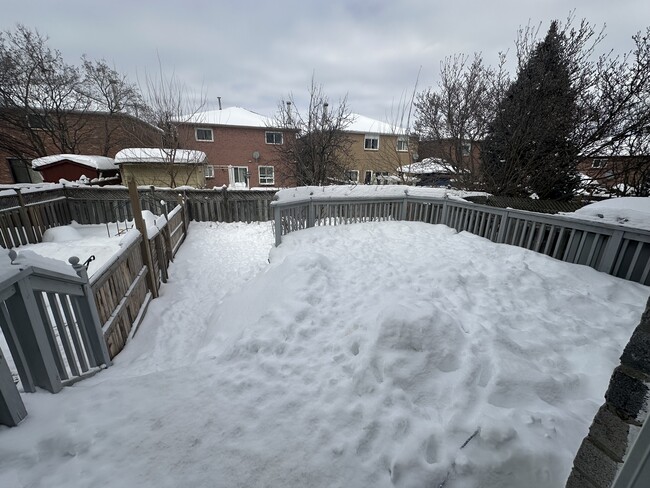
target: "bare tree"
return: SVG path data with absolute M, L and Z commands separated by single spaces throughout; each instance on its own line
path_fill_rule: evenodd
M 481 54 L 475 53 L 473 58 L 460 54 L 445 58 L 441 63 L 440 72 L 440 80 L 437 86 L 418 94 L 415 104 L 417 111 L 417 121 L 415 126 L 420 136 L 421 153 L 443 159 L 449 165 L 451 172 L 455 173 L 456 184 L 463 188 L 473 189 L 479 186 L 481 178 L 480 169 L 480 144 L 487 132 L 488 125 L 494 114 L 498 102 L 508 84 L 508 79 L 505 69 L 505 55 L 501 55 L 496 69 L 485 66 Z
M 295 180 L 298 185 L 323 185 L 346 180 L 344 171 L 351 166 L 352 159 L 351 146 L 353 142 L 345 130 L 353 120 L 347 104 L 347 98 L 340 100 L 337 105 L 331 107 L 322 87 L 312 79 L 306 111 L 301 111 L 295 101 L 293 95 L 289 95 L 288 100 L 280 102 L 273 126 L 284 127 L 296 130 L 295 140 L 290 140 L 285 144 L 276 146 L 282 160 L 286 162 L 285 167 L 286 176 Z
M 158 145 L 162 150 L 165 160 L 165 170 L 160 172 L 166 175 L 163 183 L 168 186 L 174 187 L 187 184 L 195 174 L 202 166 L 194 165 L 192 171 L 187 171 L 187 166 L 176 158 L 179 149 L 189 149 L 192 145 L 194 132 L 188 129 L 188 124 L 200 122 L 200 114 L 207 102 L 207 97 L 203 89 L 196 93 L 191 91 L 177 77 L 173 70 L 170 74 L 166 74 L 159 58 L 158 71 L 155 75 L 145 74 L 144 85 L 141 89 L 144 102 L 144 118 L 160 129 L 160 140 Z M 147 146 L 149 141 L 143 141 L 143 145 Z
M 407 91 L 402 93 L 397 103 L 392 105 L 387 120 L 390 130 L 389 139 L 391 143 L 387 148 L 384 143 L 384 150 L 378 153 L 379 161 L 377 162 L 380 172 L 396 175 L 402 183 L 410 183 L 407 173 L 400 170 L 405 166 L 412 164 L 418 159 L 418 137 L 415 131 L 414 115 L 415 101 L 420 73 L 419 71 L 410 95 Z
M 60 52 L 49 48 L 46 37 L 19 24 L 15 30 L 0 33 L 0 126 L 3 130 L 3 136 L 0 140 L 0 149 L 18 158 L 32 158 L 44 156 L 53 151 L 64 153 L 74 153 L 88 133 L 85 120 L 77 115 L 86 111 L 90 104 L 82 89 L 83 82 L 79 69 L 64 62 Z

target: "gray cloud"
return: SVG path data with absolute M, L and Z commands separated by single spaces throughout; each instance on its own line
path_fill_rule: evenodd
M 573 8 L 577 19 L 584 18 L 597 25 L 607 24 L 607 37 L 602 49 L 626 50 L 631 47 L 631 36 L 650 22 L 650 3 L 642 0 L 625 0 L 614 3 L 604 0 L 554 1 L 494 0 L 490 2 L 425 0 L 387 1 L 380 0 L 320 1 L 277 0 L 273 2 L 241 0 L 235 2 L 195 0 L 191 1 L 115 0 L 108 2 L 34 0 L 21 2 L 1 0 L 0 30 L 11 28 L 18 22 L 49 35 L 52 47 L 58 48 L 70 63 L 85 53 L 91 58 L 104 58 L 135 80 L 158 70 L 158 55 L 165 71 L 173 71 L 194 93 L 204 87 L 214 109 L 217 96 L 221 96 L 226 106 L 237 105 L 271 115 L 280 100 L 292 92 L 299 102 L 304 100 L 312 74 L 334 101 L 347 95 L 352 111 L 385 120 L 393 104 L 413 88 L 418 71 L 421 67 L 420 90 L 435 84 L 440 62 L 447 55 L 482 51 L 487 62 L 495 62 L 498 51 L 513 50 L 517 30 L 521 25 L 542 23 L 542 35 L 551 19 L 565 19 Z

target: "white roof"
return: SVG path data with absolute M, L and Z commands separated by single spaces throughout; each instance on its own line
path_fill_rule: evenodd
M 405 134 L 406 132 L 405 128 L 400 127 L 361 115 L 352 113 L 351 116 L 352 122 L 345 130 L 348 132 L 374 133 L 383 134 Z
M 206 155 L 203 151 L 181 149 L 171 150 L 173 149 L 150 148 L 127 148 L 118 152 L 115 157 L 116 164 L 131 163 L 169 163 L 202 164 L 206 159 Z
M 398 169 L 399 172 L 409 174 L 447 173 L 455 173 L 454 169 L 441 158 L 426 158 L 421 161 L 408 165 L 403 166 Z
M 273 119 L 240 107 L 231 107 L 220 110 L 214 110 L 196 113 L 180 121 L 194 124 L 217 125 L 233 126 L 262 128 L 269 127 L 273 127 L 275 123 Z
M 32 160 L 32 169 L 38 169 L 64 160 L 68 160 L 87 167 L 99 170 L 116 170 L 118 169 L 113 158 L 106 157 L 102 156 L 88 155 L 62 154 L 55 155 L 47 156 Z

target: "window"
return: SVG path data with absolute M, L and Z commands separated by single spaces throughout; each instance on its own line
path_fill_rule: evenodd
M 274 185 L 274 166 L 259 166 L 258 170 L 259 172 L 259 181 L 260 185 Z
M 247 183 L 248 175 L 248 168 L 246 167 L 234 167 L 233 170 L 234 183 L 242 183 L 246 184 Z
M 266 132 L 266 143 L 268 144 L 272 144 L 279 145 L 283 144 L 283 136 L 282 132 Z
M 405 152 L 408 151 L 408 139 L 405 137 L 398 137 L 397 142 L 397 151 L 401 152 Z
M 592 164 L 592 168 L 597 169 L 598 169 L 606 167 L 607 161 L 607 159 L 603 158 L 594 158 Z
M 213 142 L 213 130 L 209 128 L 196 128 L 195 131 L 195 136 L 197 141 L 212 142 Z
M 212 165 L 206 165 L 205 168 L 204 172 L 205 178 L 214 178 L 214 166 Z
M 28 114 L 27 119 L 28 127 L 32 129 L 48 129 L 52 127 L 51 121 L 48 116 L 44 115 L 36 114 Z
M 366 136 L 365 134 L 364 145 L 364 149 L 367 150 L 378 150 L 379 144 L 379 135 L 377 134 L 367 134 Z
M 465 157 L 469 156 L 471 152 L 471 147 L 472 147 L 470 142 L 462 142 L 461 145 L 462 156 Z
M 359 171 L 357 170 L 347 170 L 345 173 L 345 177 L 346 181 L 350 182 L 357 183 L 359 179 Z
M 372 177 L 373 173 L 372 170 L 366 170 L 365 173 L 364 180 L 364 184 L 371 184 L 372 182 Z

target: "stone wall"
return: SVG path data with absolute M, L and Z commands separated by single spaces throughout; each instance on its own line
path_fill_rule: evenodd
M 577 453 L 572 471 L 566 485 L 567 488 L 610 488 L 643 424 L 648 414 L 650 376 L 650 299 L 644 313 L 621 357 L 621 363 L 613 372 L 608 389 L 605 395 L 605 402 L 598 411 L 587 435 Z

